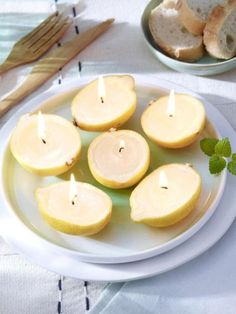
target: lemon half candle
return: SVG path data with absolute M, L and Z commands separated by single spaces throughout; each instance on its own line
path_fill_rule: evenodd
M 62 117 L 55 115 L 38 113 L 40 114 L 26 115 L 22 116 L 12 134 L 10 142 L 10 148 L 13 155 L 20 164 L 27 170 L 33 173 L 44 176 L 51 175 L 58 175 L 65 172 L 73 166 L 79 157 L 81 149 L 81 142 L 79 133 L 74 125 Z
M 129 130 L 119 130 L 121 131 L 108 132 L 104 133 L 96 138 L 94 140 L 90 145 L 88 152 L 88 157 L 89 167 L 96 180 L 107 187 L 119 189 L 129 187 L 137 183 L 144 175 L 149 167 L 150 159 L 150 154 L 149 147 L 145 139 L 139 133 Z
M 131 219 L 136 222 L 141 222 L 156 227 L 165 227 L 176 223 L 188 215 L 195 207 L 200 195 L 201 189 L 201 180 L 200 176 L 193 168 L 188 165 L 180 164 L 169 164 L 164 166 L 163 166 L 154 171 L 141 181 L 137 187 L 133 191 L 130 198 L 131 214 Z
M 79 91 L 73 100 L 72 105 L 72 115 L 77 125 L 84 130 L 93 131 L 106 131 L 112 128 L 117 128 L 127 121 L 133 114 L 136 108 L 137 99 L 135 89 L 135 83 L 133 77 L 126 75 L 121 76 L 105 76 L 93 81 Z
M 103 229 L 110 220 L 112 212 L 112 202 L 110 197 L 104 192 L 90 184 L 79 182 L 75 182 L 71 176 L 71 181 L 60 182 L 44 188 L 40 188 L 36 190 L 36 197 L 41 215 L 50 226 L 59 231 L 74 235 L 91 235 L 96 233 Z
M 181 94 L 175 95 L 173 91 L 172 91 L 169 96 L 160 97 L 159 99 L 151 103 L 142 115 L 141 120 L 142 128 L 148 137 L 161 146 L 169 148 L 181 148 L 189 145 L 195 141 L 204 127 L 206 118 L 205 115 L 205 110 L 203 104 L 197 99 L 189 95 Z

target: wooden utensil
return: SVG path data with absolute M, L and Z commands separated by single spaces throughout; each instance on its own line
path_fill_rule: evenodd
M 36 60 L 40 57 L 47 51 L 61 38 L 72 23 L 71 19 L 68 17 L 64 18 L 62 14 L 55 13 L 51 15 L 37 27 L 32 31 L 17 42 L 16 42 L 6 60 L 0 66 L 0 74 L 4 73 L 10 69 L 23 64 L 29 63 Z
M 108 29 L 111 25 L 115 19 L 110 19 L 106 21 L 99 24 L 76 36 L 71 40 L 67 42 L 61 47 L 55 49 L 46 57 L 40 60 L 34 67 L 31 72 L 27 77 L 20 87 L 19 87 L 4 99 L 0 103 L 0 117 L 4 115 L 8 110 L 14 106 L 44 83 L 60 69 L 74 57 Z

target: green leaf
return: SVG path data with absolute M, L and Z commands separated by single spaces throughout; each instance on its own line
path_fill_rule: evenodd
M 221 173 L 221 172 L 226 166 L 226 162 L 224 158 L 215 154 L 209 159 L 209 170 L 211 174 L 217 174 Z
M 210 138 L 205 138 L 201 140 L 200 143 L 201 150 L 208 156 L 212 156 L 215 152 L 215 147 L 219 140 L 218 139 Z
M 227 167 L 229 172 L 234 175 L 236 175 L 236 160 L 233 160 L 229 162 Z
M 223 139 L 219 141 L 218 142 L 215 146 L 215 152 L 216 154 L 221 156 L 224 157 L 230 157 L 231 155 L 231 146 L 228 138 L 224 138 L 226 139 Z
M 232 154 L 232 160 L 235 161 L 236 161 L 236 153 Z

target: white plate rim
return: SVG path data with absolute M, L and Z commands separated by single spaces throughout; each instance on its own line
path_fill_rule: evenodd
M 185 232 L 157 248 L 153 248 L 145 250 L 139 253 L 133 253 L 125 255 L 126 256 L 116 257 L 103 256 L 87 253 L 83 253 L 54 244 L 45 238 L 35 233 L 21 221 L 18 221 L 28 230 L 28 236 L 30 237 L 34 234 L 36 237 L 35 241 L 39 242 L 48 250 L 59 252 L 63 254 L 71 254 L 76 258 L 82 261 L 93 263 L 114 263 L 114 258 L 116 263 L 124 263 L 136 261 L 152 257 L 172 249 L 187 240 L 197 232 L 198 232 L 203 225 L 210 219 L 219 203 L 222 196 L 226 180 L 227 171 L 224 171 L 222 180 L 221 181 L 218 196 L 214 201 L 202 218 Z M 40 104 L 46 100 L 54 96 L 58 90 L 62 93 L 78 88 L 83 85 L 96 78 L 96 76 L 89 76 L 78 80 L 73 80 L 64 84 L 64 86 L 54 86 L 47 91 L 29 101 L 11 117 L 0 131 L 1 137 L 3 140 L 0 146 L 0 166 L 2 170 L 3 163 L 3 156 L 8 143 L 9 134 L 12 127 L 21 115 L 33 109 L 37 108 L 36 104 Z M 152 87 L 158 86 L 164 89 L 171 89 L 177 86 L 184 92 L 188 92 L 197 97 L 207 104 L 206 111 L 211 113 L 218 112 L 216 108 L 200 96 L 195 93 L 169 81 L 161 80 L 153 76 L 144 77 L 143 75 L 131 74 L 133 75 L 138 85 L 142 85 Z M 4 184 L 2 172 L 1 170 L 0 176 L 1 187 L 0 188 L 0 199 L 3 203 L 3 208 L 5 208 L 14 219 L 19 219 L 17 215 L 12 208 L 5 196 L 3 188 Z

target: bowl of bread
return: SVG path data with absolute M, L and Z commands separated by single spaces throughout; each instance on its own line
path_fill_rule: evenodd
M 141 24 L 145 39 L 148 46 L 157 58 L 166 65 L 178 71 L 199 75 L 211 75 L 226 72 L 236 67 L 236 0 L 152 0 L 147 6 L 143 14 Z

